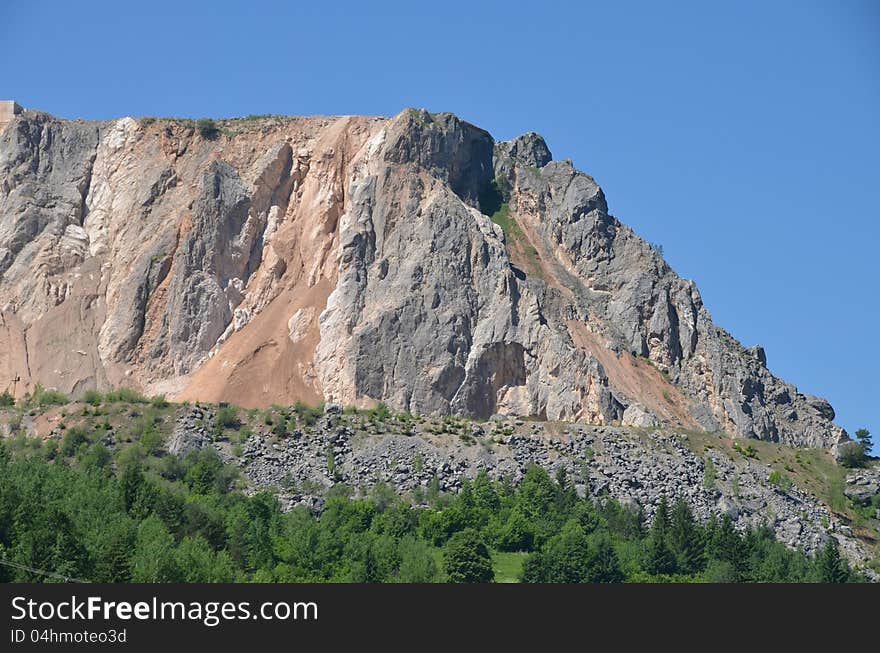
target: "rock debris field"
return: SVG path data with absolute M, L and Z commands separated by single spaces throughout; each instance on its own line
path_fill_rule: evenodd
M 343 414 L 341 407 L 330 404 L 322 416 L 279 437 L 268 425 L 258 427 L 236 447 L 229 438 L 212 439 L 215 412 L 210 408 L 193 406 L 179 416 L 168 449 L 181 456 L 191 450 L 212 445 L 226 461 L 239 466 L 253 491 L 273 489 L 287 510 L 301 505 L 317 511 L 323 507 L 325 492 L 340 482 L 364 494 L 380 482 L 421 502 L 432 491 L 458 492 L 464 480 L 485 471 L 491 479 L 509 478 L 516 485 L 530 465 L 540 465 L 552 473 L 564 468 L 580 495 L 608 496 L 641 509 L 650 520 L 663 496 L 670 502 L 684 496 L 701 520 L 728 514 L 740 529 L 766 521 L 784 543 L 814 554 L 831 535 L 837 538 L 846 557 L 858 563 L 867 560 L 871 553 L 823 503 L 796 485 L 783 489 L 768 481 L 773 470 L 749 457 L 733 458 L 719 448 L 707 448 L 701 458 L 688 447 L 688 434 L 668 430 L 535 422 L 506 418 L 480 422 L 461 419 L 374 418 L 367 413 Z M 871 491 L 875 471 L 850 476 L 864 491 Z

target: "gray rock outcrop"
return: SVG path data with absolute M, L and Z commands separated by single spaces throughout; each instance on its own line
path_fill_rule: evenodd
M 846 486 L 843 493 L 848 497 L 861 504 L 866 505 L 870 504 L 874 498 L 880 495 L 880 466 L 875 466 L 870 468 L 854 471 L 848 474 L 846 478 Z
M 213 411 L 196 406 L 186 410 L 179 416 L 166 446 L 168 452 L 181 458 L 185 458 L 188 453 L 202 449 L 212 444 Z
M 365 406 L 381 401 L 411 412 L 486 417 L 498 414 L 610 424 L 660 424 L 711 430 L 802 446 L 831 447 L 846 438 L 826 400 L 805 395 L 770 372 L 762 347 L 744 347 L 712 322 L 694 283 L 678 277 L 652 247 L 609 213 L 604 194 L 594 180 L 565 161 L 554 161 L 544 140 L 534 132 L 504 143 L 454 116 L 407 109 L 395 117 L 279 118 L 222 121 L 218 138 L 205 139 L 186 120 L 73 122 L 29 110 L 13 116 L 0 133 L 0 383 L 23 393 L 39 384 L 72 393 L 125 385 L 186 400 L 231 401 L 247 406 L 325 400 Z

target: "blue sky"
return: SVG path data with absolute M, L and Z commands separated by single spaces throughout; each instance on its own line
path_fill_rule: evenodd
M 650 241 L 662 244 L 667 258 L 682 276 L 696 280 L 712 316 L 746 345 L 764 344 L 770 368 L 806 392 L 827 396 L 838 412 L 838 422 L 851 432 L 862 424 L 880 432 L 877 259 L 880 233 L 880 3 L 869 0 L 710 3 L 700 2 L 309 2 L 146 2 L 33 2 L 0 6 L 0 95 L 64 117 L 108 118 L 126 115 L 231 116 L 255 113 L 394 114 L 407 105 L 455 113 L 504 139 L 532 130 L 544 134 L 556 158 L 570 158 L 604 187 L 612 212 Z

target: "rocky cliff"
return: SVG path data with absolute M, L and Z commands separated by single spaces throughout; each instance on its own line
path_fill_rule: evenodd
M 653 248 L 609 213 L 604 195 L 594 180 L 565 161 L 553 161 L 547 145 L 535 133 L 497 144 L 488 133 L 453 116 L 408 109 L 394 117 L 263 117 L 217 121 L 217 130 L 184 120 L 67 121 L 27 109 L 0 128 L 0 385 L 21 396 L 39 383 L 71 394 L 123 385 L 182 399 L 229 400 L 249 407 L 324 400 L 364 406 L 380 401 L 410 412 L 487 417 L 496 413 L 545 419 L 646 426 L 659 423 L 698 430 L 714 430 L 801 446 L 832 446 L 844 436 L 827 401 L 803 394 L 769 372 L 761 347 L 746 348 L 712 322 L 693 282 L 679 278 Z

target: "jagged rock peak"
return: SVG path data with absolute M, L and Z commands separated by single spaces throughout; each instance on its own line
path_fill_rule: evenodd
M 506 149 L 506 155 L 525 165 L 529 166 L 542 167 L 552 161 L 552 155 L 547 145 L 542 136 L 534 132 L 528 132 L 510 141 L 499 143 L 499 147 Z
M 832 446 L 845 437 L 828 402 L 802 394 L 768 370 L 762 348 L 747 349 L 713 323 L 693 282 L 679 278 L 651 246 L 611 215 L 599 184 L 566 161 L 554 161 L 542 137 L 532 133 L 497 144 L 489 133 L 450 114 L 408 109 L 393 117 L 269 117 L 217 120 L 217 129 L 202 130 L 193 120 L 124 118 L 105 122 L 68 121 L 30 110 L 11 115 L 0 134 L 0 387 L 20 395 L 40 384 L 73 393 L 124 385 L 181 399 L 228 400 L 248 406 L 323 400 L 364 406 L 380 401 L 411 412 L 488 416 L 496 413 L 601 424 L 633 422 L 707 429 L 806 446 Z

